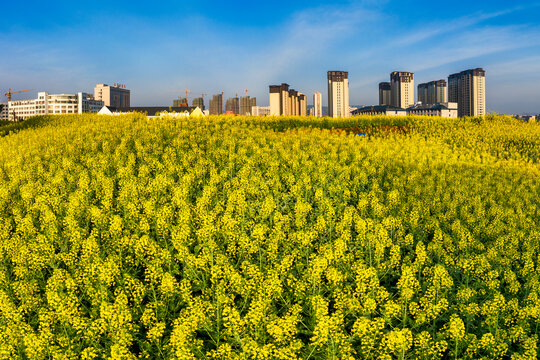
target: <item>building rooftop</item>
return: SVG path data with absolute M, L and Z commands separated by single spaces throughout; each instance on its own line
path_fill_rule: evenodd
M 457 109 L 457 103 L 436 103 L 434 104 L 416 104 L 408 108 L 407 110 L 442 110 Z
M 358 109 L 356 111 L 372 110 L 373 111 L 384 111 L 391 110 L 389 111 L 400 110 L 406 110 L 395 106 L 389 105 L 373 105 L 371 106 L 365 106 Z

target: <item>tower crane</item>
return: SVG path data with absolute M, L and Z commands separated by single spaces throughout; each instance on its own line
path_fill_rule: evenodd
M 18 91 L 11 91 L 11 88 L 9 88 L 8 92 L 3 95 L 8 97 L 8 101 L 9 103 L 12 99 L 12 95 L 15 94 L 25 92 L 31 91 L 34 89 L 30 89 Z

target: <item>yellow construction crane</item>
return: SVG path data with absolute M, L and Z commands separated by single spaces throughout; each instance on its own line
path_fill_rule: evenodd
M 12 99 L 12 95 L 15 94 L 25 92 L 31 91 L 34 89 L 30 89 L 18 91 L 11 91 L 11 88 L 9 88 L 8 92 L 3 95 L 8 97 L 8 101 L 9 103 Z

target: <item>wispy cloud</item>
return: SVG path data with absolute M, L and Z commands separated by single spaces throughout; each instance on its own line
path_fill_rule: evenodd
M 253 59 L 247 70 L 249 77 L 267 81 L 282 76 L 286 76 L 288 71 L 295 70 L 314 60 L 320 59 L 323 54 L 327 53 L 338 42 L 342 43 L 344 39 L 373 24 L 380 16 L 376 11 L 357 6 L 339 7 L 323 7 L 302 11 L 294 15 L 284 24 L 277 29 L 274 37 Z
M 397 38 L 389 43 L 389 47 L 402 46 L 400 47 L 408 46 L 432 39 L 436 37 L 450 33 L 460 32 L 471 27 L 479 24 L 483 22 L 519 11 L 539 7 L 540 3 L 521 5 L 499 11 L 484 13 L 477 13 L 450 20 L 445 20 L 439 19 L 436 21 L 432 21 L 418 29 L 415 29 L 411 32 Z

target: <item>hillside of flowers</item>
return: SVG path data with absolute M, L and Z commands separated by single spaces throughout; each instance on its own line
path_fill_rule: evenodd
M 27 125 L 0 129 L 0 359 L 500 359 L 535 359 L 539 358 L 540 291 L 540 125 L 494 116 L 481 119 L 404 118 L 362 117 L 348 119 L 208 117 L 197 119 L 148 119 L 142 115 L 111 116 L 71 115 L 38 118 Z

